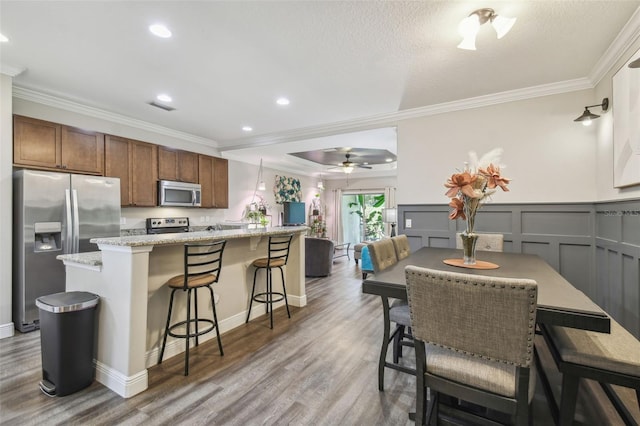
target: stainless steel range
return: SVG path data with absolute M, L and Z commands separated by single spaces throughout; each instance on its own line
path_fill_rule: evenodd
M 189 217 L 176 217 L 174 218 L 146 218 L 146 226 L 147 234 L 183 233 L 189 231 Z

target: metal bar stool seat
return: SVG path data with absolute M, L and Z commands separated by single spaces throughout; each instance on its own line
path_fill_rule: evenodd
M 187 376 L 189 371 L 189 355 L 190 339 L 195 338 L 195 346 L 199 346 L 199 336 L 210 333 L 215 327 L 220 355 L 224 355 L 218 324 L 214 293 L 211 285 L 219 281 L 223 252 L 227 241 L 223 240 L 212 243 L 198 243 L 184 244 L 184 273 L 170 278 L 166 283 L 171 290 L 169 306 L 163 341 L 158 361 L 161 365 L 166 345 L 167 336 L 186 339 L 185 358 L 185 368 L 184 375 Z M 171 324 L 171 317 L 175 293 L 180 290 L 187 293 L 187 315 L 185 320 Z M 198 317 L 198 305 L 197 290 L 205 287 L 209 290 L 212 309 L 213 319 Z M 194 306 L 194 318 L 191 317 L 192 293 Z M 177 330 L 185 328 L 184 333 Z M 208 324 L 202 328 L 201 324 Z
M 270 236 L 268 244 L 268 256 L 263 258 L 254 259 L 251 266 L 255 267 L 251 296 L 246 321 L 248 324 L 250 317 L 253 301 L 266 304 L 266 313 L 270 315 L 270 328 L 273 328 L 273 304 L 284 299 L 288 317 L 291 318 L 287 298 L 284 274 L 282 267 L 287 264 L 290 246 L 293 234 L 276 236 Z M 264 292 L 255 293 L 257 272 L 261 269 L 265 269 L 266 273 L 266 288 Z M 273 290 L 273 284 L 272 271 L 274 267 L 280 270 L 282 282 L 282 292 Z

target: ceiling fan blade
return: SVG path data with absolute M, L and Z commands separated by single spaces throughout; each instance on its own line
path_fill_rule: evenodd
M 361 165 L 356 165 L 356 167 L 366 169 L 372 169 L 372 167 L 371 166 Z

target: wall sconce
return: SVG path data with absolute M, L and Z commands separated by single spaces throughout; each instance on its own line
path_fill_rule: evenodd
M 475 43 L 476 37 L 481 25 L 490 22 L 496 32 L 498 40 L 508 33 L 514 24 L 517 18 L 509 18 L 497 15 L 493 9 L 489 8 L 482 8 L 474 11 L 460 22 L 458 29 L 459 34 L 463 37 L 462 41 L 457 47 L 461 49 L 472 50 L 476 50 Z
M 397 209 L 395 208 L 385 208 L 383 211 L 383 219 L 385 223 L 389 223 L 391 226 L 391 232 L 390 237 L 396 236 L 396 232 L 395 230 L 397 219 Z
M 581 122 L 585 126 L 591 125 L 592 120 L 601 117 L 598 115 L 594 114 L 589 111 L 589 108 L 601 106 L 603 113 L 608 110 L 609 102 L 609 98 L 604 98 L 601 104 L 598 104 L 589 106 L 585 106 L 585 110 L 582 115 L 574 120 L 576 122 Z

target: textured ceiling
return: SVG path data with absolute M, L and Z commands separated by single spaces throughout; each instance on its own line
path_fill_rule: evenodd
M 640 1 L 569 1 L 308 1 L 0 1 L 0 6 L 0 32 L 10 38 L 10 42 L 0 44 L 0 59 L 3 69 L 26 69 L 13 79 L 16 86 L 188 134 L 230 155 L 243 155 L 255 162 L 257 156 L 274 157 L 264 164 L 278 167 L 278 157 L 297 148 L 288 146 L 314 133 L 325 136 L 307 140 L 302 151 L 326 146 L 382 148 L 395 153 L 395 141 L 389 140 L 390 129 L 383 129 L 377 146 L 366 144 L 376 138 L 371 130 L 355 144 L 335 136 L 351 122 L 474 97 L 588 77 L 639 5 Z M 498 41 L 490 25 L 482 26 L 477 41 L 478 51 L 457 50 L 458 41 L 457 23 L 474 9 L 492 6 L 498 14 L 519 18 L 510 33 Z M 167 112 L 147 105 L 160 91 L 173 95 L 175 111 Z M 164 22 L 175 35 L 170 39 L 158 39 L 147 31 L 148 24 Z M 274 102 L 278 96 L 288 96 L 292 104 L 279 108 Z M 255 129 L 249 135 L 240 129 L 245 124 Z M 264 148 L 274 142 L 286 142 Z

